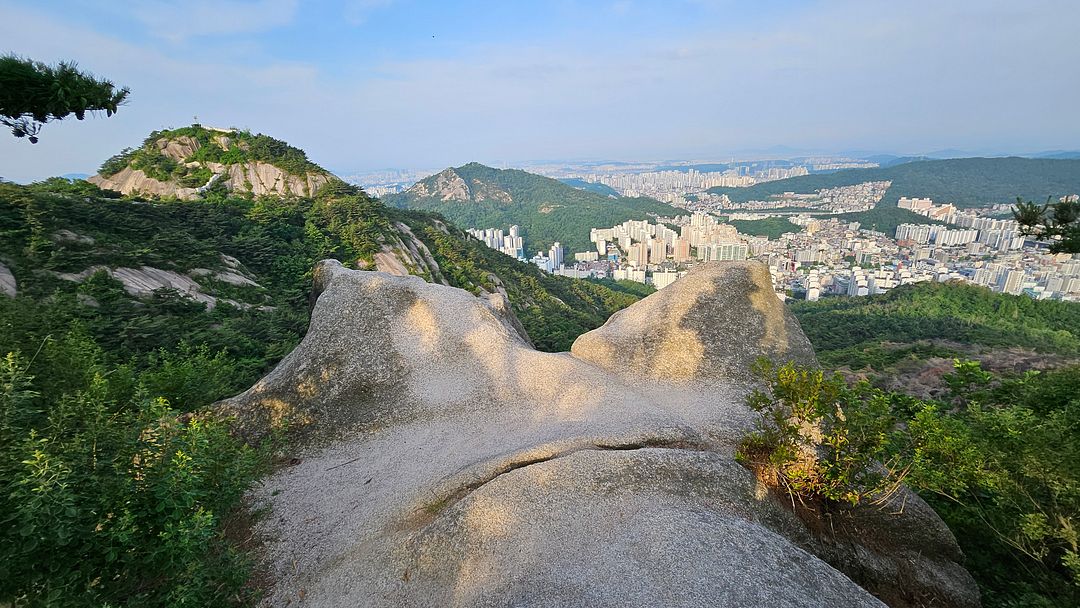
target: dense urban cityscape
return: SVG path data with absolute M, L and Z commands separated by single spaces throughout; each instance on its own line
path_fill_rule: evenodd
M 1041 299 L 1080 300 L 1080 260 L 1073 254 L 1055 254 L 1021 234 L 1017 221 L 997 217 L 1002 207 L 962 210 L 949 203 L 938 204 L 927 198 L 899 198 L 898 207 L 923 215 L 934 224 L 900 224 L 893 235 L 866 229 L 858 223 L 827 217 L 831 214 L 873 208 L 888 187 L 888 182 L 870 182 L 854 186 L 829 189 L 810 195 L 787 193 L 776 200 L 784 207 L 800 206 L 820 210 L 824 214 L 792 213 L 784 216 L 799 229 L 773 239 L 743 234 L 720 218 L 760 219 L 772 216 L 768 213 L 715 215 L 695 207 L 693 214 L 656 218 L 652 221 L 628 221 L 612 227 L 594 227 L 589 235 L 595 250 L 565 253 L 559 243 L 529 258 L 519 226 L 468 231 L 494 249 L 562 276 L 635 281 L 663 289 L 696 265 L 707 261 L 755 259 L 768 264 L 777 296 L 814 300 L 828 296 L 861 296 L 882 294 L 897 286 L 921 282 L 966 281 L 998 292 Z M 709 212 L 730 208 L 761 210 L 759 206 L 747 205 L 710 208 Z

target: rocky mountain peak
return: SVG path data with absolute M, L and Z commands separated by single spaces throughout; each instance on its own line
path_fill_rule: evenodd
M 87 179 L 102 188 L 117 191 L 124 194 L 157 197 L 174 197 L 184 200 L 199 199 L 215 184 L 232 192 L 254 195 L 312 196 L 324 185 L 337 178 L 308 160 L 302 151 L 265 135 L 193 125 L 179 129 L 152 133 L 138 149 L 125 151 L 106 162 L 98 174 Z
M 497 174 L 499 170 L 473 162 L 457 168 L 448 168 L 437 174 L 420 181 L 407 191 L 407 194 L 417 197 L 437 199 L 442 202 L 482 202 L 489 201 L 501 203 L 509 203 L 513 201 L 513 196 L 507 189 L 497 184 L 489 174 Z

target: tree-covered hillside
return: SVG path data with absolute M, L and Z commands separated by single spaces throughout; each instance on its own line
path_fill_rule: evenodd
M 983 607 L 996 608 L 1074 606 L 1080 598 L 1080 563 L 1077 559 L 1076 525 L 1080 518 L 1080 304 L 992 293 L 985 288 L 959 283 L 925 283 L 897 288 L 881 296 L 791 302 L 791 307 L 825 368 L 838 370 L 855 384 L 845 398 L 825 405 L 832 418 L 825 426 L 848 437 L 871 438 L 871 443 L 843 443 L 847 463 L 858 461 L 857 451 L 879 441 L 871 461 L 888 463 L 889 473 L 920 493 L 947 523 L 966 555 L 965 565 L 980 586 Z
M 951 202 L 962 208 L 994 203 L 1013 203 L 1018 195 L 1028 200 L 1045 201 L 1047 197 L 1080 193 L 1080 160 L 1010 158 L 974 158 L 914 161 L 884 168 L 852 169 L 823 174 L 814 174 L 758 184 L 747 188 L 712 187 L 708 192 L 728 195 L 733 201 L 766 200 L 771 196 L 785 192 L 811 193 L 820 189 L 857 184 L 862 182 L 892 180 L 892 185 L 881 200 L 881 206 L 894 207 L 900 197 L 929 197 L 940 203 Z
M 503 289 L 538 348 L 565 351 L 577 335 L 603 323 L 610 314 L 642 297 L 630 289 L 547 275 L 490 249 L 432 213 L 389 209 L 355 188 L 336 181 L 315 197 L 236 197 L 215 190 L 199 201 L 125 199 L 86 182 L 55 179 L 26 187 L 0 182 L 0 278 L 13 275 L 18 295 L 0 294 L 0 569 L 0 604 L 85 606 L 233 605 L 251 603 L 250 560 L 239 546 L 246 516 L 237 508 L 246 489 L 270 464 L 268 449 L 248 447 L 231 435 L 228 421 L 205 410 L 210 404 L 248 388 L 296 345 L 307 329 L 312 268 L 319 259 L 336 258 L 351 267 L 372 265 L 407 225 L 429 248 L 449 283 L 474 291 Z M 139 282 L 157 277 L 171 283 L 150 291 L 139 289 Z
M 561 242 L 569 252 L 590 250 L 589 232 L 591 228 L 609 227 L 630 219 L 643 220 L 651 216 L 680 214 L 685 212 L 650 198 L 611 197 L 575 188 L 557 180 L 517 170 L 498 170 L 475 162 L 461 167 L 450 169 L 421 181 L 407 192 L 385 197 L 386 203 L 404 208 L 436 211 L 462 227 L 473 228 L 508 227 L 514 224 L 522 227 L 528 251 L 545 250 L 554 242 Z
M 771 217 L 766 219 L 756 220 L 735 220 L 728 222 L 743 234 L 757 236 L 764 236 L 771 239 L 775 239 L 784 233 L 793 232 L 798 232 L 801 228 L 784 218 Z
M 929 347 L 926 342 L 944 340 L 952 343 L 989 348 L 1023 347 L 1034 351 L 1071 357 L 1080 357 L 1080 304 L 993 293 L 986 288 L 960 283 L 922 283 L 897 288 L 884 295 L 855 298 L 828 298 L 814 302 L 793 301 L 790 305 L 824 365 L 831 367 L 848 366 L 855 369 L 867 366 L 879 369 L 900 356 L 952 356 L 946 349 Z M 907 345 L 906 350 L 895 345 Z

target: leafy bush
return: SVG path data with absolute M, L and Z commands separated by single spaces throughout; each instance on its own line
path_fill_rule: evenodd
M 173 173 L 177 168 L 177 162 L 171 158 L 165 155 L 152 144 L 140 150 L 131 160 L 131 168 L 138 170 L 142 170 L 147 176 L 160 181 L 169 181 Z
M 225 538 L 222 526 L 239 504 L 242 494 L 268 462 L 263 452 L 249 448 L 229 436 L 227 420 L 208 414 L 184 414 L 151 390 L 165 374 L 175 379 L 185 373 L 176 369 L 138 373 L 129 366 L 108 367 L 104 353 L 87 336 L 75 331 L 57 339 L 45 339 L 35 356 L 10 352 L 0 362 L 0 601 L 22 606 L 215 605 L 229 604 L 241 597 L 250 564 Z M 59 377 L 51 375 L 60 363 L 68 367 Z M 172 366 L 185 367 L 180 353 Z M 187 366 L 190 376 L 199 366 Z
M 1045 605 L 1080 605 L 1080 406 L 1080 365 L 1008 378 L 994 377 L 972 362 L 958 362 L 950 378 L 949 404 L 930 409 L 909 423 L 914 449 L 911 482 L 933 505 L 952 528 L 973 565 L 974 574 L 987 591 L 987 606 L 1031 605 L 1041 596 Z
M 756 430 L 742 441 L 736 455 L 764 480 L 803 499 L 856 502 L 880 499 L 904 481 L 929 501 L 953 531 L 969 560 L 968 566 L 983 590 L 985 606 L 1062 606 L 1080 603 L 1080 410 L 1080 366 L 1013 377 L 997 377 L 969 361 L 956 361 L 954 372 L 945 377 L 950 389 L 942 402 L 929 402 L 875 389 L 863 382 L 851 388 L 838 377 L 789 363 L 778 367 L 764 360 L 755 365 L 755 373 L 767 387 L 752 394 L 747 403 L 761 415 Z
M 177 182 L 180 187 L 197 188 L 206 185 L 213 175 L 212 171 L 206 167 L 190 168 L 184 167 L 183 173 L 178 177 Z
M 856 504 L 867 498 L 880 499 L 896 489 L 906 472 L 904 468 L 879 467 L 880 462 L 887 460 L 895 421 L 891 412 L 889 396 L 864 383 L 850 389 L 839 375 L 826 376 L 824 372 L 790 363 L 778 367 L 765 358 L 757 360 L 752 369 L 754 376 L 766 384 L 765 390 L 755 390 L 748 399 L 748 406 L 760 415 L 756 431 L 748 435 L 739 446 L 736 458 L 752 467 L 763 480 L 796 496 L 846 502 Z

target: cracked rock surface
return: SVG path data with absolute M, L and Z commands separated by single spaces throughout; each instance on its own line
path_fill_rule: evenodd
M 753 415 L 743 404 L 748 387 L 744 366 L 759 355 L 812 363 L 814 355 L 799 326 L 772 294 L 765 268 L 754 263 L 711 263 L 613 317 L 605 326 L 580 337 L 570 353 L 537 353 L 519 333 L 506 305 L 413 277 L 349 270 L 330 260 L 318 266 L 312 323 L 304 341 L 258 384 L 221 406 L 237 415 L 242 433 L 255 439 L 285 420 L 307 439 L 298 463 L 271 475 L 254 492 L 256 502 L 269 510 L 259 525 L 270 586 L 263 601 L 266 606 L 883 606 L 879 600 L 830 563 L 850 571 L 850 554 L 867 555 L 864 571 L 900 572 L 888 549 L 889 521 L 882 524 L 874 548 L 827 546 L 733 459 L 734 444 L 752 427 Z M 966 606 L 974 583 L 956 563 L 955 541 L 930 510 L 908 509 L 934 525 L 933 561 L 904 547 L 903 557 L 937 573 L 934 594 Z

